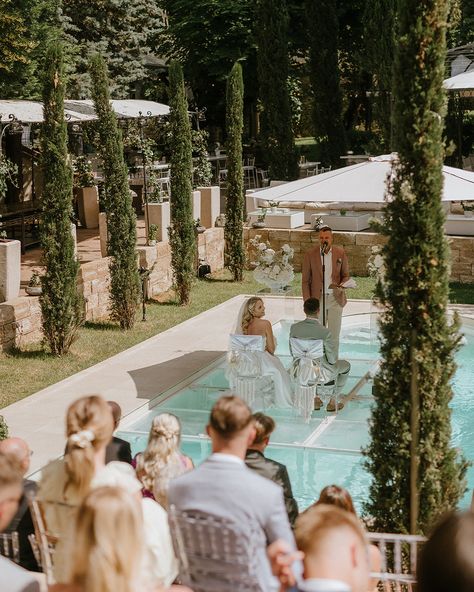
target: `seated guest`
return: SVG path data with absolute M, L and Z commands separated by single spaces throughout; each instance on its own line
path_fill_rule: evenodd
M 115 462 L 105 466 L 105 450 L 112 437 L 114 424 L 110 407 L 100 396 L 94 395 L 81 398 L 71 404 L 67 411 L 66 424 L 67 444 L 64 458 L 53 461 L 43 469 L 38 491 L 38 497 L 43 506 L 44 514 L 48 530 L 58 538 L 54 555 L 54 574 L 58 582 L 62 582 L 67 572 L 67 564 L 70 557 L 66 547 L 74 541 L 74 522 L 78 506 L 93 486 L 94 479 L 103 471 L 114 471 Z
M 246 451 L 255 438 L 255 429 L 251 411 L 242 400 L 234 396 L 223 396 L 216 402 L 211 411 L 207 432 L 212 442 L 212 455 L 196 469 L 173 480 L 169 488 L 169 503 L 174 505 L 178 511 L 192 510 L 228 520 L 244 527 L 259 528 L 262 535 L 257 543 L 258 579 L 263 590 L 275 590 L 279 584 L 272 578 L 266 552 L 266 545 L 280 538 L 284 540 L 290 549 L 294 549 L 294 539 L 285 509 L 282 488 L 247 468 L 244 462 Z M 199 589 L 216 588 L 220 581 L 215 581 L 209 576 L 206 581 L 199 582 Z
M 319 505 L 311 507 L 301 514 L 296 521 L 295 536 L 298 548 L 304 555 L 304 579 L 297 583 L 296 588 L 291 588 L 291 592 L 367 592 L 369 579 L 369 569 L 367 557 L 367 543 L 365 533 L 360 523 L 355 516 L 334 506 Z M 283 541 L 276 541 L 269 549 L 269 556 L 271 560 L 273 571 L 279 578 L 284 587 L 295 583 L 296 579 L 292 573 L 290 565 L 295 556 Z
M 4 531 L 7 535 L 13 532 L 18 532 L 19 544 L 19 564 L 26 569 L 30 571 L 41 571 L 35 558 L 28 536 L 34 533 L 34 528 L 28 504 L 28 496 L 36 493 L 37 485 L 34 481 L 24 478 L 24 476 L 28 473 L 30 465 L 30 450 L 28 444 L 22 439 L 13 437 L 0 441 L 0 452 L 9 456 L 16 462 L 22 474 L 23 478 L 23 492 L 17 512 L 10 523 Z
M 262 476 L 271 480 L 282 487 L 284 496 L 285 504 L 290 524 L 293 526 L 298 514 L 298 504 L 293 496 L 291 484 L 286 466 L 276 461 L 264 456 L 264 452 L 269 443 L 270 437 L 275 428 L 275 423 L 272 417 L 259 412 L 253 414 L 254 422 L 256 433 L 254 440 L 247 450 L 245 458 L 245 462 L 247 466 Z
M 80 506 L 75 528 L 75 545 L 72 564 L 67 577 L 67 582 L 50 586 L 50 592 L 164 592 L 165 588 L 159 587 L 150 588 L 146 582 L 146 575 L 143 571 L 143 521 L 139 505 L 135 499 L 122 488 L 116 487 L 99 487 L 87 495 Z
M 130 443 L 116 436 L 113 436 L 112 441 L 107 445 L 105 462 L 107 464 L 112 461 L 119 461 L 131 464 L 132 460 Z M 108 401 L 108 404 L 111 410 L 114 422 L 114 432 L 118 429 L 122 413 L 120 406 L 114 401 Z
M 22 474 L 17 464 L 10 456 L 0 453 L 0 532 L 2 532 L 11 522 L 18 509 L 19 504 L 23 494 L 22 481 Z M 0 555 L 0 588 L 6 592 L 39 592 L 40 588 L 39 584 L 31 574 L 8 559 Z
M 319 318 L 319 300 L 316 298 L 308 298 L 304 303 L 304 311 L 307 319 L 293 324 L 290 329 L 290 338 L 308 339 L 315 340 L 323 340 L 324 355 L 321 365 L 321 375 L 326 385 L 335 384 L 335 390 L 336 394 L 340 394 L 347 380 L 350 369 L 350 364 L 345 360 L 338 360 L 334 340 L 329 330 L 320 323 Z M 332 412 L 336 410 L 335 403 L 335 399 L 331 398 L 326 408 L 328 412 Z M 319 397 L 315 398 L 315 409 L 319 410 L 323 403 Z M 338 409 L 342 409 L 344 405 L 341 401 L 338 405 Z M 296 371 L 295 364 L 292 372 Z
M 160 503 L 164 508 L 168 507 L 167 493 L 170 480 L 193 468 L 192 460 L 180 452 L 181 425 L 177 417 L 167 412 L 154 416 L 150 430 L 147 447 L 143 453 L 139 453 L 135 458 L 137 475 L 144 487 L 143 496 L 151 497 Z
M 422 547 L 418 558 L 417 577 L 418 581 L 417 588 L 418 592 L 472 592 L 474 588 L 474 515 L 471 511 L 463 513 L 453 513 L 446 515 L 435 528 L 428 540 Z
M 345 489 L 336 485 L 325 486 L 321 492 L 318 501 L 313 505 L 318 505 L 322 504 L 335 506 L 352 514 L 357 516 L 352 499 L 348 491 Z M 370 572 L 380 573 L 381 568 L 382 558 L 381 553 L 377 545 L 369 544 L 368 550 L 369 552 L 369 560 Z M 371 579 L 368 590 L 376 592 L 377 591 L 378 579 Z

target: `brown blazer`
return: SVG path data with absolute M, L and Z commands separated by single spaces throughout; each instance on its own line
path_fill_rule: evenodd
M 302 285 L 303 301 L 311 297 L 321 300 L 322 286 L 322 265 L 319 245 L 305 252 L 302 269 Z M 332 244 L 332 283 L 338 285 L 346 281 L 350 278 L 348 260 L 343 247 Z M 347 302 L 346 294 L 344 289 L 334 289 L 333 294 L 336 300 L 341 306 L 345 306 Z

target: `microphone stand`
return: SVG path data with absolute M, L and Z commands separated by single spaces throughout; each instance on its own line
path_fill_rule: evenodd
M 324 244 L 321 249 L 322 265 L 322 323 L 325 328 L 326 325 L 326 297 L 325 274 L 325 256 L 326 244 Z

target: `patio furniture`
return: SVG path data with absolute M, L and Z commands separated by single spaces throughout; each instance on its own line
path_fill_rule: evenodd
M 244 187 L 249 189 L 257 187 L 257 174 L 255 164 L 255 157 L 251 157 L 244 160 L 243 166 L 244 182 Z
M 323 341 L 319 340 L 290 338 L 290 350 L 294 360 L 293 366 L 294 372 L 294 393 L 295 395 L 294 404 L 304 419 L 305 423 L 309 423 L 314 407 L 314 401 L 317 394 L 317 387 L 320 375 L 320 360 L 324 356 Z
M 466 236 L 474 236 L 474 217 L 469 217 L 462 215 L 451 214 L 446 217 L 445 226 L 445 233 L 449 235 Z
M 24 254 L 26 247 L 40 243 L 38 227 L 41 209 L 40 200 L 26 202 L 0 205 L 0 231 L 6 230 L 8 238 L 17 239 L 21 240 L 21 252 Z
M 298 228 L 299 227 L 304 226 L 305 222 L 304 217 L 304 211 L 291 210 L 287 209 L 278 209 L 274 212 L 267 211 L 265 218 L 266 227 L 288 229 Z M 262 215 L 262 211 L 254 211 L 249 213 L 249 221 L 250 225 L 254 222 L 256 222 L 258 217 Z
M 317 218 L 322 218 L 324 224 L 337 231 L 360 231 L 369 228 L 370 224 L 369 223 L 370 219 L 374 215 L 371 213 L 367 213 L 350 211 L 343 215 L 335 212 L 330 214 L 322 213 L 316 213 L 311 215 L 311 224 L 314 225 Z
M 300 173 L 300 177 L 303 176 L 310 176 L 310 174 L 318 174 L 319 171 L 318 168 L 321 163 L 322 162 L 316 161 L 308 161 L 304 160 L 306 161 L 298 163 Z M 312 173 L 308 173 L 308 171 L 313 171 Z

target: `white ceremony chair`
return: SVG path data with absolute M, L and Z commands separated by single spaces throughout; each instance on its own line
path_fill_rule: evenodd
M 14 532 L 0 534 L 0 555 L 1 555 L 10 559 L 16 563 L 20 563 L 20 554 L 19 535 L 17 531 L 12 531 Z
M 264 592 L 258 581 L 257 548 L 265 545 L 262 531 L 251 525 L 245 526 L 229 520 L 198 511 L 179 511 L 171 504 L 168 516 L 173 544 L 180 566 L 180 579 L 195 592 Z
M 35 533 L 35 534 L 28 537 L 37 561 L 42 570 L 45 575 L 47 584 L 54 584 L 55 580 L 53 572 L 53 561 L 54 549 L 58 539 L 48 531 L 44 517 L 42 504 L 35 495 L 29 496 L 29 506 Z
M 376 545 L 379 549 L 381 553 L 381 565 L 380 572 L 376 573 L 371 573 L 371 577 L 379 579 L 378 589 L 384 592 L 415 592 L 416 588 L 416 571 L 417 559 L 420 546 L 426 541 L 426 537 L 415 535 L 402 535 L 387 533 L 374 533 L 368 532 L 367 536 L 370 543 Z
M 314 400 L 317 394 L 317 389 L 321 374 L 321 360 L 324 355 L 323 340 L 314 340 L 308 339 L 290 338 L 290 350 L 294 360 L 292 370 L 292 374 L 294 382 L 295 405 L 303 417 L 306 423 L 310 422 L 312 412 L 314 409 Z
M 265 395 L 271 389 L 273 382 L 271 376 L 264 375 L 262 369 L 262 355 L 265 350 L 265 340 L 263 336 L 257 335 L 246 335 L 230 334 L 228 359 L 229 373 L 229 380 L 231 388 L 235 390 L 235 394 L 241 398 L 252 408 L 256 402 L 257 396 L 261 396 L 264 403 Z

